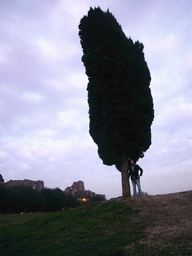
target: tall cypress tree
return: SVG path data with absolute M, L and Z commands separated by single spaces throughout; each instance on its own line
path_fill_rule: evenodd
M 151 79 L 150 73 L 143 54 L 144 45 L 138 41 L 134 43 L 131 38 L 127 38 L 115 18 L 109 11 L 104 12 L 99 8 L 90 8 L 88 15 L 82 18 L 79 25 L 79 34 L 83 51 L 82 61 L 83 61 L 89 81 L 87 85 L 90 123 L 90 134 L 95 142 L 98 146 L 98 153 L 104 164 L 109 165 L 115 165 L 122 175 L 122 182 L 123 196 L 130 196 L 130 189 L 127 168 L 128 170 L 128 159 L 131 158 L 137 161 L 149 147 L 151 144 L 151 125 L 154 117 L 153 102 L 149 86 Z

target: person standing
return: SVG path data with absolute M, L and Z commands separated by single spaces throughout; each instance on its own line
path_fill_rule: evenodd
M 130 160 L 130 167 L 129 174 L 131 177 L 131 179 L 133 187 L 133 197 L 142 196 L 142 194 L 140 182 L 140 177 L 141 177 L 143 173 L 143 169 L 138 165 L 136 165 L 134 160 Z M 138 187 L 138 193 L 137 195 L 136 186 Z

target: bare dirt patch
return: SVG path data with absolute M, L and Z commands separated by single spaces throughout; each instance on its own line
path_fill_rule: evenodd
M 142 255 L 162 255 L 161 252 L 166 251 L 166 254 L 163 253 L 163 255 L 192 255 L 192 191 L 183 192 L 163 195 L 149 196 L 144 196 L 135 198 L 127 199 L 122 199 L 131 205 L 135 209 L 141 210 L 139 217 L 132 221 L 136 221 L 141 218 L 145 220 L 146 226 L 145 232 L 146 236 L 144 240 L 140 241 L 140 246 L 145 249 L 141 249 Z

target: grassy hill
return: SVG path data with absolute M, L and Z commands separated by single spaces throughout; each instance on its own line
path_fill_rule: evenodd
M 138 198 L 121 198 L 97 203 L 93 203 L 55 213 L 45 213 L 0 215 L 0 255 L 27 256 L 34 255 L 72 256 L 79 255 L 104 256 L 143 255 L 192 255 L 192 191 L 158 196 L 145 196 Z

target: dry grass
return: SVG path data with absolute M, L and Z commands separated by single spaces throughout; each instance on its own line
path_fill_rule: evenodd
M 186 192 L 176 193 L 164 195 L 150 196 L 145 196 L 137 198 L 133 198 L 124 200 L 124 202 L 128 203 L 132 207 L 141 210 L 140 215 L 133 220 L 136 221 L 141 218 L 145 219 L 146 223 L 145 235 L 146 233 L 145 239 L 141 240 L 140 244 L 142 248 L 142 255 L 162 255 L 160 252 L 167 252 L 163 255 L 192 255 L 192 191 L 188 191 Z

